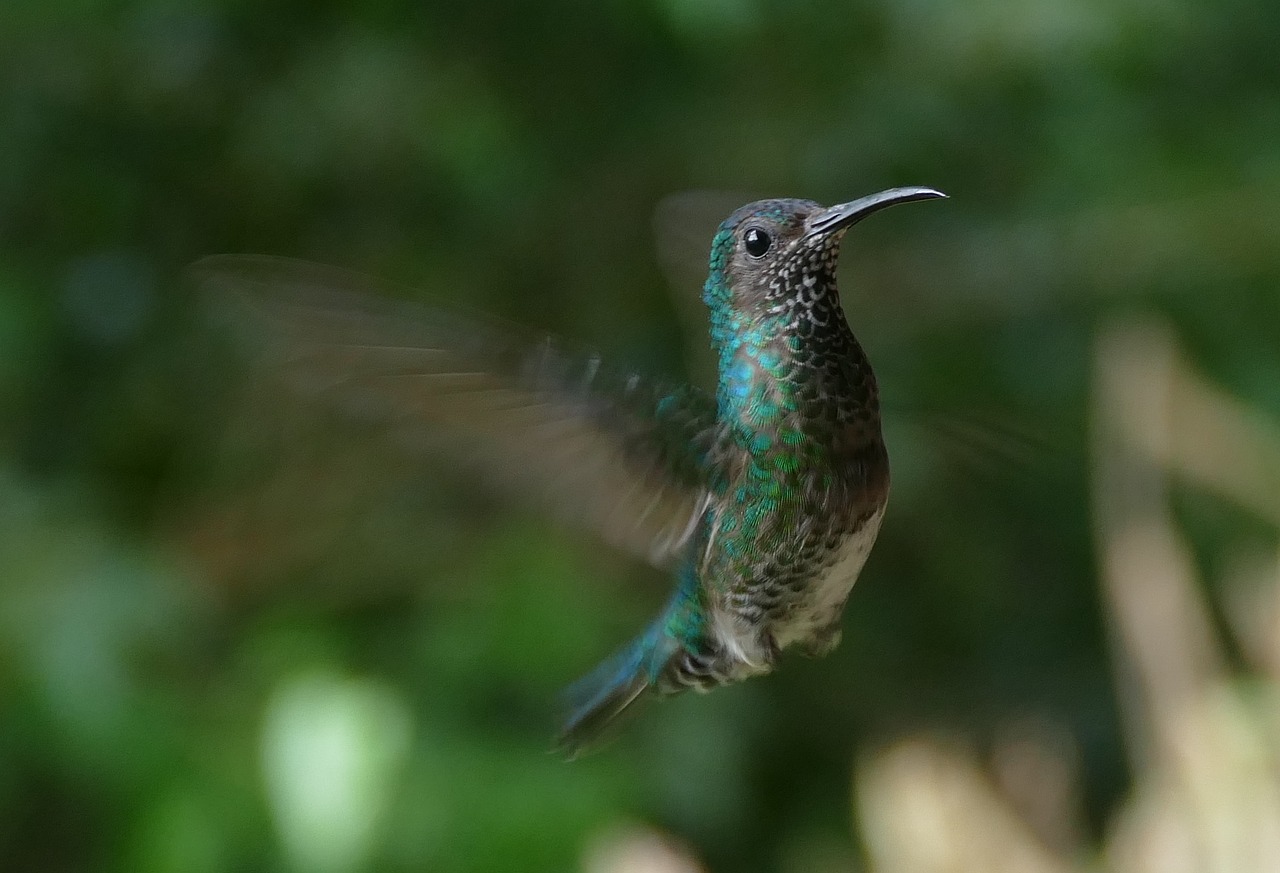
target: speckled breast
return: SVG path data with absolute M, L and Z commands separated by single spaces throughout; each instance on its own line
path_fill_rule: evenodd
M 841 617 L 846 600 L 878 535 L 884 508 L 883 503 L 866 517 L 835 527 L 816 554 L 800 563 L 807 564 L 800 578 L 792 583 L 792 597 L 786 599 L 770 616 L 770 630 L 779 649 L 799 645 L 817 655 L 827 654 L 839 642 Z

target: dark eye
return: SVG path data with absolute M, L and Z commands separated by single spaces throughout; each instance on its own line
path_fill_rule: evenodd
M 747 228 L 743 235 L 743 243 L 748 254 L 754 258 L 763 257 L 771 247 L 772 240 L 768 233 L 758 227 Z

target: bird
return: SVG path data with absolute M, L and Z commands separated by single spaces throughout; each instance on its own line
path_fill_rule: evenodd
M 718 372 L 714 392 L 689 384 L 670 384 L 610 365 L 598 354 L 569 349 L 558 340 L 433 307 L 362 293 L 364 279 L 330 268 L 269 256 L 221 255 L 196 263 L 194 273 L 223 303 L 234 298 L 270 336 L 277 365 L 300 390 L 339 400 L 357 414 L 383 421 L 394 439 L 414 445 L 466 447 L 493 482 L 540 496 L 558 516 L 595 529 L 604 539 L 671 573 L 674 589 L 658 614 L 635 638 L 565 690 L 557 747 L 571 758 L 593 749 L 640 700 L 714 688 L 771 673 L 786 649 L 821 658 L 838 647 L 844 605 L 877 537 L 889 495 L 890 474 L 875 374 L 843 311 L 835 274 L 842 240 L 852 226 L 888 206 L 947 197 L 931 187 L 898 187 L 830 207 L 802 199 L 763 199 L 738 208 L 714 232 L 703 293 Z

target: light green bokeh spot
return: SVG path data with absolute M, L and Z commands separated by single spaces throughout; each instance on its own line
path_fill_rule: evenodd
M 409 750 L 412 720 L 406 706 L 394 689 L 376 681 L 316 672 L 286 681 L 272 696 L 267 707 L 261 747 L 268 802 L 286 855 L 293 870 L 341 873 L 365 868 L 372 859 L 376 836 Z

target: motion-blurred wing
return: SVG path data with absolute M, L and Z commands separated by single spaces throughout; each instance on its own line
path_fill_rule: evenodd
M 652 224 L 659 264 L 680 305 L 691 302 L 701 312 L 701 289 L 707 275 L 708 254 L 711 243 L 722 221 L 742 205 L 762 198 L 759 193 L 706 190 L 689 190 L 665 196 L 654 208 Z
M 464 455 L 499 484 L 541 497 L 561 517 L 596 530 L 610 542 L 665 567 L 689 537 L 704 506 L 705 465 L 716 442 L 715 400 L 693 387 L 667 388 L 606 367 L 597 356 L 568 354 L 550 338 L 524 335 L 518 330 L 428 307 L 358 292 L 378 286 L 373 281 L 332 268 L 266 256 L 219 256 L 201 261 L 192 269 L 217 313 L 228 313 L 242 330 L 254 332 L 275 366 L 298 391 L 325 399 L 391 433 L 399 443 L 418 449 L 449 448 Z

